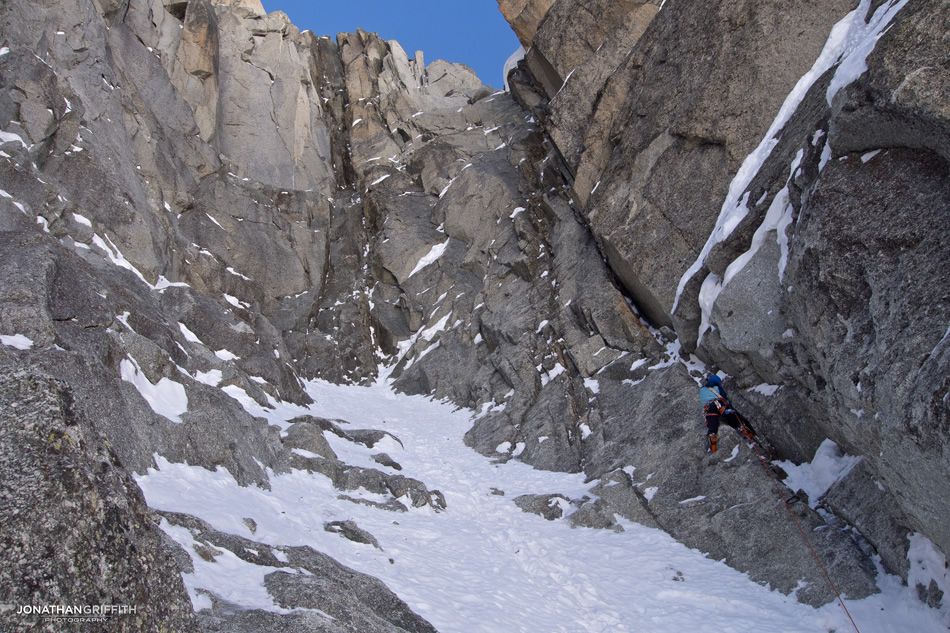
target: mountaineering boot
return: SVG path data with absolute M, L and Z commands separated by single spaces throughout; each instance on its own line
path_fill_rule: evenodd
M 717 443 L 718 439 L 716 434 L 709 434 L 708 437 L 709 446 L 708 447 L 708 451 L 711 453 L 715 453 L 717 450 Z
M 755 441 L 755 436 L 749 428 L 744 424 L 740 424 L 739 433 L 744 437 L 750 442 Z

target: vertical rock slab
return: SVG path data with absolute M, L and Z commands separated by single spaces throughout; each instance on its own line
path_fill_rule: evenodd
M 173 83 L 194 110 L 194 117 L 202 139 L 211 142 L 215 133 L 218 106 L 219 37 L 217 20 L 212 6 L 209 0 L 192 0 L 187 6 L 172 77 Z
M 380 92 L 379 77 L 384 67 L 384 61 L 389 55 L 388 46 L 376 35 L 357 30 L 357 34 L 341 34 L 338 41 L 341 58 L 345 71 L 346 88 L 348 97 L 347 109 L 348 135 L 352 145 L 351 154 L 356 165 L 361 165 L 374 158 L 379 160 L 397 156 L 401 153 L 401 146 L 392 136 L 380 110 Z M 402 106 L 402 114 L 406 117 L 412 114 L 409 107 Z
M 567 79 L 592 57 L 598 58 L 598 64 L 610 63 L 610 58 L 616 56 L 603 49 L 606 43 L 614 39 L 624 40 L 625 53 L 630 50 L 658 10 L 659 4 L 656 0 L 607 0 L 590 3 L 573 0 L 557 0 L 548 10 L 538 26 L 525 57 L 526 64 L 551 99 L 559 92 Z M 587 81 L 599 83 L 593 90 L 595 96 L 609 72 L 598 77 L 596 73 L 588 73 Z
M 218 103 L 214 134 L 214 144 L 231 164 L 238 175 L 264 184 L 292 189 L 322 191 L 329 197 L 333 180 L 329 133 L 311 75 L 309 34 L 302 35 L 281 12 L 263 15 L 219 9 L 217 13 L 219 50 Z
M 551 136 L 575 177 L 574 189 L 579 201 L 585 203 L 599 176 L 592 167 L 605 164 L 610 146 L 609 139 L 615 129 L 616 119 L 630 89 L 630 78 L 625 79 L 618 71 L 658 11 L 657 2 L 610 3 L 611 21 L 602 20 L 603 7 L 581 8 L 562 2 L 553 9 L 551 18 L 545 21 L 541 36 L 548 40 L 542 50 L 553 49 L 563 83 L 550 101 L 551 123 L 549 127 Z M 573 36 L 577 40 L 576 51 L 571 57 L 562 57 L 556 51 L 561 40 Z M 576 32 L 588 33 L 585 23 L 595 19 L 598 24 L 596 39 L 578 38 Z
M 799 223 L 787 281 L 795 289 L 783 307 L 795 329 L 799 362 L 808 360 L 795 374 L 801 382 L 823 396 L 832 420 L 824 429 L 851 453 L 867 455 L 914 524 L 942 548 L 950 548 L 950 535 L 942 518 L 950 511 L 939 490 L 950 476 L 943 454 L 947 441 L 948 410 L 946 404 L 950 355 L 946 335 L 950 312 L 945 267 L 950 255 L 944 236 L 949 229 L 950 166 L 934 153 L 891 148 L 863 162 L 860 154 L 850 154 L 828 163 L 811 195 L 808 210 Z
M 615 128 L 623 131 L 599 180 L 601 184 L 585 209 L 611 263 L 632 297 L 655 323 L 671 324 L 680 278 L 698 254 L 714 226 L 731 180 L 747 155 L 758 145 L 787 95 L 821 52 L 832 26 L 854 6 L 854 1 L 813 4 L 792 14 L 783 3 L 707 3 L 699 10 L 673 1 L 659 13 L 618 74 L 622 78 L 629 76 L 631 89 Z M 688 330 L 698 315 L 693 315 L 698 288 L 688 287 L 677 307 L 678 333 L 689 340 Z M 662 261 L 633 254 L 660 251 L 670 253 Z M 784 34 L 794 31 L 804 34 L 799 38 L 785 38 Z

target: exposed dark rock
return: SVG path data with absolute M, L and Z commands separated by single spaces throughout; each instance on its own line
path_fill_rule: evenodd
M 313 575 L 276 571 L 265 577 L 265 587 L 275 597 L 275 602 L 285 608 L 319 609 L 334 618 L 346 631 L 391 633 L 433 633 L 437 631 L 429 623 L 414 613 L 379 581 L 369 576 L 352 573 L 347 577 L 342 577 L 338 569 L 332 567 L 333 560 L 322 556 L 318 561 L 327 569 L 321 573 L 319 568 L 314 572 L 315 562 L 310 562 L 316 553 L 311 550 L 301 566 Z
M 925 587 L 923 584 L 918 583 L 916 587 L 919 599 L 932 608 L 940 608 L 945 593 L 940 589 L 935 580 L 931 579 L 929 585 Z
M 351 519 L 346 521 L 338 521 L 328 522 L 324 524 L 324 529 L 329 532 L 338 533 L 342 536 L 354 542 L 371 545 L 378 549 L 382 549 L 374 536 L 368 532 L 362 529 Z
M 211 594 L 213 608 L 199 612 L 198 618 L 205 630 L 253 631 L 255 626 L 267 626 L 267 630 L 390 633 L 428 633 L 436 631 L 429 623 L 414 613 L 379 580 L 344 567 L 331 558 L 308 547 L 276 547 L 214 530 L 206 523 L 192 516 L 175 513 L 162 513 L 163 517 L 173 525 L 187 529 L 195 543 L 206 551 L 229 552 L 247 563 L 276 569 L 264 576 L 264 585 L 276 604 L 286 609 L 317 610 L 309 613 L 276 614 L 260 610 L 245 610 Z M 379 547 L 373 538 L 348 521 L 341 525 L 344 536 L 365 538 L 364 542 Z
M 617 470 L 602 477 L 600 483 L 590 491 L 598 497 L 594 502 L 583 505 L 578 512 L 569 517 L 572 523 L 592 527 L 613 527 L 616 523 L 613 515 L 617 514 L 627 519 L 649 527 L 659 527 L 649 507 L 649 503 L 639 488 L 635 486 L 627 473 L 621 470 Z M 584 515 L 578 516 L 583 511 Z
M 305 422 L 296 422 L 289 427 L 283 435 L 282 441 L 285 446 L 301 449 L 331 460 L 337 460 L 336 456 L 319 427 Z
M 564 514 L 564 506 L 570 506 L 571 502 L 567 497 L 559 494 L 529 494 L 517 497 L 512 501 L 520 508 L 526 512 L 537 514 L 550 521 L 561 518 Z
M 0 466 L 4 474 L 0 481 L 0 600 L 9 605 L 108 605 L 132 608 L 131 612 L 110 616 L 107 626 L 100 622 L 81 622 L 72 627 L 82 631 L 110 630 L 121 631 L 159 630 L 164 627 L 184 631 L 200 630 L 180 577 L 168 557 L 169 546 L 157 525 L 153 522 L 139 490 L 93 422 L 75 410 L 73 391 L 64 383 L 43 374 L 0 364 Z M 45 629 L 51 626 L 41 615 L 24 616 L 5 609 L 0 612 L 1 626 L 12 631 Z
M 907 576 L 909 565 L 907 550 L 909 530 L 906 519 L 882 484 L 874 479 L 873 472 L 866 462 L 862 461 L 828 491 L 820 500 L 821 506 L 839 515 L 857 530 L 874 548 L 879 555 L 884 567 L 903 577 Z
M 401 471 L 402 467 L 399 463 L 393 460 L 388 454 L 384 453 L 380 453 L 372 456 L 372 459 L 376 462 L 382 465 Z

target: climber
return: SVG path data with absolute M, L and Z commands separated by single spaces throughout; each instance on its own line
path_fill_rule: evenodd
M 721 423 L 725 423 L 734 429 L 751 443 L 755 438 L 755 434 L 747 420 L 737 412 L 729 401 L 719 376 L 711 375 L 700 389 L 700 398 L 703 406 L 708 436 L 708 450 L 712 453 L 717 451 L 718 430 Z

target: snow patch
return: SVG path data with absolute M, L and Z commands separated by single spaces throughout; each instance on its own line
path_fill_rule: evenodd
M 223 380 L 223 371 L 216 369 L 212 369 L 207 372 L 196 371 L 194 378 L 195 380 L 202 383 L 216 388 Z
M 685 504 L 693 502 L 698 501 L 704 500 L 706 497 L 705 495 L 701 495 L 699 496 L 698 496 L 683 500 L 678 503 L 681 504 Z
M 431 341 L 435 334 L 444 330 L 450 316 L 450 314 L 446 314 L 432 326 L 422 331 L 420 336 L 427 341 Z
M 739 452 L 739 446 L 737 443 L 733 448 L 729 458 L 724 459 L 723 461 L 727 463 L 733 461 L 738 456 Z
M 230 304 L 235 307 L 245 309 L 250 307 L 250 304 L 246 303 L 233 296 L 223 292 L 223 298 Z
M 863 458 L 859 456 L 850 456 L 842 454 L 837 444 L 830 439 L 825 439 L 817 450 L 811 462 L 797 465 L 789 461 L 776 462 L 788 475 L 785 483 L 791 490 L 796 491 L 800 489 L 805 491 L 809 498 L 809 504 L 812 508 L 816 508 L 822 496 L 838 481 L 848 474 Z
M 427 266 L 439 259 L 443 255 L 448 245 L 449 241 L 448 238 L 445 242 L 432 246 L 429 252 L 420 259 L 407 277 L 412 276 Z
M 214 217 L 207 213 L 204 214 L 217 226 L 223 230 L 224 230 L 224 228 Z
M 134 274 L 144 283 L 150 287 L 154 288 L 136 268 L 126 259 L 108 236 L 104 239 L 97 234 L 93 234 L 92 242 L 104 252 L 113 264 L 130 271 Z
M 237 271 L 232 267 L 228 266 L 226 269 L 227 272 L 242 279 L 247 281 L 251 281 L 251 279 Z
M 642 358 L 635 361 L 631 366 L 629 371 L 632 372 L 649 362 L 647 358 Z
M 781 385 L 773 385 L 766 383 L 764 383 L 753 387 L 748 390 L 754 392 L 767 396 L 772 396 L 780 389 Z
M 19 142 L 23 147 L 27 147 L 26 143 L 23 140 L 20 136 L 14 133 L 10 132 L 5 132 L 0 129 L 0 145 L 9 142 Z
M 831 105 L 834 97 L 840 90 L 850 84 L 867 71 L 867 58 L 873 50 L 878 40 L 888 29 L 892 20 L 909 0 L 890 0 L 878 7 L 866 24 L 863 19 L 868 13 L 873 0 L 861 0 L 859 6 L 841 21 L 832 32 L 829 41 L 837 36 L 838 59 L 841 60 L 830 83 L 826 92 L 827 103 Z
M 297 570 L 257 565 L 244 561 L 226 548 L 219 548 L 212 561 L 206 560 L 196 553 L 195 546 L 201 546 L 188 529 L 170 524 L 167 519 L 163 518 L 160 526 L 165 533 L 182 546 L 191 557 L 193 564 L 193 572 L 181 574 L 195 610 L 211 607 L 211 601 L 207 594 L 199 593 L 198 589 L 207 589 L 231 604 L 247 609 L 257 609 L 280 613 L 292 613 L 276 604 L 264 585 L 264 576 L 276 571 L 293 572 Z M 169 464 L 162 459 L 163 466 Z
M 553 380 L 562 374 L 566 372 L 566 368 L 562 364 L 558 363 L 548 372 L 542 372 L 541 379 L 542 387 L 546 385 Z
M 600 390 L 599 385 L 599 381 L 594 378 L 585 378 L 584 381 L 585 388 L 586 388 L 594 394 L 598 394 Z
M 315 403 L 308 407 L 281 402 L 265 410 L 232 385 L 224 391 L 243 398 L 249 411 L 284 429 L 292 418 L 302 415 L 345 420 L 360 428 L 381 428 L 399 437 L 405 447 L 398 460 L 405 474 L 443 492 L 448 506 L 442 513 L 423 506 L 398 515 L 343 500 L 326 475 L 297 470 L 279 474 L 268 470 L 269 488 L 238 485 L 227 471 L 170 463 L 157 455 L 157 468 L 135 478 L 151 508 L 193 514 L 226 533 L 248 536 L 246 517 L 258 524 L 254 538 L 274 546 L 272 553 L 283 563 L 287 547 L 309 546 L 350 567 L 380 579 L 413 609 L 443 633 L 535 633 L 539 631 L 746 631 L 752 622 L 757 633 L 808 633 L 851 628 L 837 603 L 814 609 L 751 581 L 747 576 L 678 543 L 665 533 L 617 517 L 623 531 L 574 529 L 565 521 L 550 522 L 520 510 L 511 500 L 519 495 L 559 493 L 570 500 L 591 494 L 584 475 L 541 471 L 514 459 L 503 464 L 474 452 L 463 443 L 475 413 L 430 398 L 394 393 L 386 367 L 377 383 L 362 387 L 310 381 L 305 388 Z M 947 633 L 940 613 L 917 602 L 914 587 L 903 587 L 899 578 L 882 574 L 882 592 L 860 601 L 845 600 L 864 633 L 904 632 Z M 276 609 L 260 587 L 261 577 L 274 568 L 243 569 L 228 556 L 217 556 L 217 563 L 195 561 L 196 573 L 182 576 L 196 605 L 208 599 L 197 591 L 207 588 L 245 608 Z M 378 538 L 383 551 L 357 544 L 320 529 L 325 521 L 351 519 Z M 172 536 L 190 550 L 194 544 L 186 530 Z M 671 580 L 671 568 L 682 572 L 687 583 Z M 349 495 L 378 500 L 363 490 Z M 493 488 L 506 492 L 504 496 L 488 493 Z M 633 478 L 634 466 L 622 467 Z M 166 532 L 179 529 L 163 523 Z
M 167 378 L 161 378 L 158 383 L 152 384 L 142 371 L 140 367 L 133 357 L 130 356 L 120 362 L 120 379 L 133 384 L 155 413 L 164 417 L 177 424 L 184 422 L 180 416 L 188 411 L 188 399 L 184 386 Z
M 34 343 L 31 339 L 21 334 L 16 334 L 14 335 L 0 335 L 0 344 L 20 350 L 28 350 L 33 347 Z

